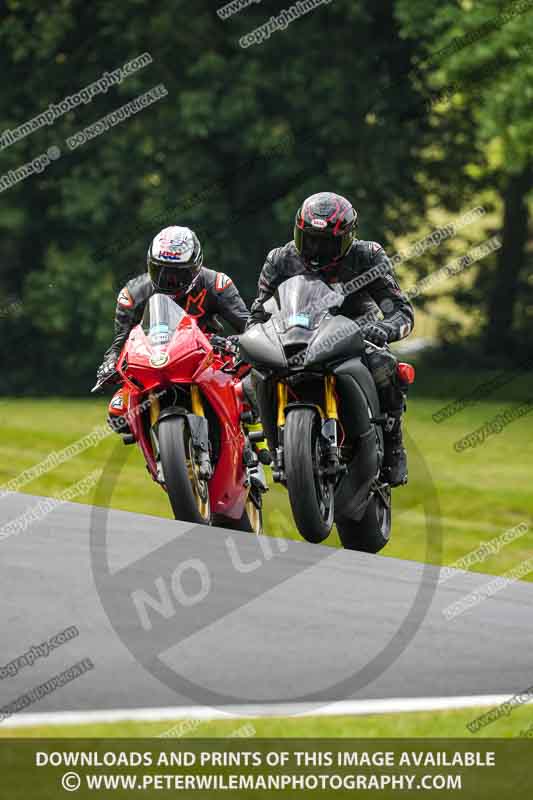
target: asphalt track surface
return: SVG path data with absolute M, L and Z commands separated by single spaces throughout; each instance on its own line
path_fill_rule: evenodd
M 457 573 L 452 580 L 436 586 L 439 569 L 414 562 L 337 550 L 301 542 L 259 539 L 248 534 L 206 528 L 113 510 L 106 520 L 89 506 L 65 503 L 26 530 L 1 541 L 0 667 L 70 626 L 79 628 L 79 636 L 0 682 L 0 707 L 87 657 L 95 668 L 26 709 L 33 713 L 55 711 L 205 705 L 223 707 L 230 703 L 283 703 L 313 695 L 323 702 L 353 699 L 442 697 L 513 694 L 533 685 L 533 585 L 518 581 L 454 619 L 446 620 L 442 610 L 494 577 Z M 43 499 L 15 494 L 0 498 L 0 521 L 3 526 Z M 132 596 L 145 597 L 143 591 L 158 601 L 159 610 L 143 605 L 151 629 L 146 630 Z M 408 610 L 415 608 L 413 619 L 406 625 Z

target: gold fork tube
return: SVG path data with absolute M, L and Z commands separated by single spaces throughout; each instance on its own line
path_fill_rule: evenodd
M 191 398 L 192 410 L 195 415 L 203 417 L 205 416 L 201 397 L 199 389 L 197 385 L 193 384 L 191 387 Z
M 287 405 L 288 396 L 288 392 L 287 385 L 280 381 L 277 385 L 277 396 L 278 404 L 277 423 L 278 427 L 283 427 L 285 423 L 285 408 Z
M 327 375 L 325 378 L 325 404 L 326 418 L 331 419 L 338 420 L 338 414 L 337 401 L 335 391 L 335 383 L 336 381 L 335 376 Z
M 160 410 L 160 403 L 158 397 L 153 393 L 149 393 L 149 400 L 150 404 L 149 408 L 150 418 L 151 427 L 155 425 L 159 418 Z

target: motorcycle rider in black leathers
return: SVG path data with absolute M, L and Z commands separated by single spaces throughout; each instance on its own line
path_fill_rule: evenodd
M 293 241 L 272 250 L 268 255 L 258 280 L 258 295 L 252 306 L 249 326 L 269 318 L 262 307 L 283 281 L 295 275 L 309 273 L 320 277 L 328 284 L 345 295 L 341 313 L 361 323 L 363 338 L 370 343 L 365 350 L 367 363 L 376 383 L 382 410 L 386 416 L 384 431 L 385 448 L 383 474 L 393 487 L 407 482 L 407 460 L 403 442 L 401 425 L 407 388 L 398 378 L 395 358 L 386 344 L 405 338 L 411 333 L 414 323 L 413 308 L 397 283 L 392 266 L 382 246 L 374 242 L 360 240 L 355 237 L 357 213 L 347 198 L 328 192 L 321 192 L 306 199 L 296 215 Z M 269 393 L 264 382 L 257 385 L 258 398 L 262 421 L 269 440 L 273 439 Z
M 115 336 L 97 373 L 98 380 L 110 378 L 115 374 L 118 357 L 132 329 L 141 321 L 145 307 L 151 296 L 158 292 L 170 295 L 189 315 L 193 316 L 204 332 L 217 332 L 221 328 L 216 326 L 215 314 L 230 324 L 237 333 L 243 332 L 249 317 L 249 312 L 236 287 L 226 274 L 204 267 L 202 247 L 195 233 L 187 227 L 171 226 L 162 230 L 153 240 L 147 254 L 147 272 L 130 280 L 118 295 L 115 319 Z M 114 396 L 109 406 L 109 419 L 113 429 L 118 430 L 112 423 L 125 415 L 127 408 L 127 397 L 122 387 Z M 253 391 L 247 391 L 246 380 L 242 384 L 248 399 L 250 393 L 254 401 Z M 127 428 L 122 427 L 120 432 L 127 432 Z

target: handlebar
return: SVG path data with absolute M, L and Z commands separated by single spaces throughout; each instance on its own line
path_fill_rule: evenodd
M 228 346 L 228 341 L 226 337 L 222 337 L 215 334 L 212 334 L 208 337 L 212 347 L 228 355 L 237 356 L 237 348 L 231 342 Z M 120 378 L 120 373 L 116 371 L 105 377 L 98 379 L 95 385 L 91 388 L 90 392 L 95 393 L 102 389 L 107 384 L 117 383 Z M 237 373 L 246 363 L 242 359 L 238 359 L 232 364 L 224 364 L 221 368 L 222 372 Z

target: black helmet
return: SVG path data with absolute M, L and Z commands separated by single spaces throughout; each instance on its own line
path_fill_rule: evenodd
M 162 230 L 153 240 L 147 253 L 147 266 L 150 277 L 156 289 L 162 293 L 174 295 L 184 295 L 190 291 L 199 276 L 203 260 L 203 253 L 199 239 L 193 231 L 185 227 L 171 226 Z
M 333 267 L 345 256 L 354 241 L 357 213 L 350 202 L 345 198 L 332 192 L 321 192 L 308 197 L 297 212 L 294 230 L 295 246 L 309 269 L 316 271 Z

